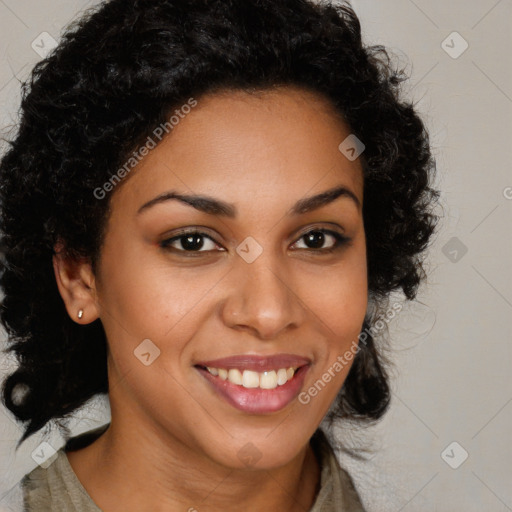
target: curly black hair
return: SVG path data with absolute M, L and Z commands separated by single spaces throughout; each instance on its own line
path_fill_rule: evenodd
M 168 121 L 169 113 L 192 97 L 223 90 L 257 91 L 295 85 L 324 96 L 366 147 L 361 157 L 364 179 L 363 217 L 367 243 L 368 293 L 381 305 L 399 288 L 412 301 L 424 276 L 424 253 L 439 218 L 432 211 L 439 193 L 431 187 L 435 169 L 427 132 L 412 103 L 402 100 L 401 83 L 408 77 L 394 65 L 384 47 L 363 45 L 360 22 L 350 6 L 301 0 L 109 0 L 92 9 L 68 28 L 57 48 L 34 68 L 30 77 L 23 83 L 19 129 L 0 162 L 0 228 L 4 250 L 0 281 L 4 294 L 0 315 L 8 336 L 6 352 L 15 352 L 19 366 L 2 384 L 2 400 L 19 422 L 28 422 L 17 446 L 49 422 L 64 420 L 96 394 L 108 393 L 107 363 L 107 341 L 100 318 L 89 325 L 77 325 L 68 315 L 57 288 L 52 263 L 56 242 L 63 241 L 68 256 L 90 260 L 94 271 L 99 259 L 112 194 L 99 201 L 92 192 L 103 185 L 156 127 Z M 370 421 L 380 418 L 389 405 L 390 393 L 383 355 L 370 334 L 360 348 L 336 402 L 335 416 Z M 368 330 L 371 319 L 367 316 L 362 329 Z

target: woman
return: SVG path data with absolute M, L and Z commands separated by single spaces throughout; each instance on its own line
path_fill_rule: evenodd
M 40 465 L 22 480 L 25 510 L 153 511 L 157 510 L 340 511 L 365 510 L 349 474 L 339 466 L 329 441 L 319 427 L 324 418 L 366 421 L 380 418 L 389 404 L 387 377 L 372 325 L 389 314 L 389 293 L 400 288 L 411 301 L 423 276 L 422 255 L 436 226 L 432 208 L 438 193 L 430 187 L 434 169 L 425 128 L 411 105 L 399 99 L 400 74 L 393 71 L 383 48 L 362 46 L 359 22 L 350 8 L 299 0 L 133 1 L 110 0 L 69 29 L 56 51 L 35 67 L 31 81 L 25 86 L 19 132 L 1 162 L 1 225 L 5 248 L 2 320 L 21 366 L 3 382 L 3 402 L 20 421 L 28 422 L 20 444 L 51 421 L 64 421 L 96 393 L 109 393 L 111 422 L 70 441 L 54 454 L 43 445 Z

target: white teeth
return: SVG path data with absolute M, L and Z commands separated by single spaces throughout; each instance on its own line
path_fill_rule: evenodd
M 242 385 L 243 380 L 242 377 L 242 373 L 237 369 L 230 369 L 228 372 L 228 380 L 233 383 L 238 385 Z
M 278 384 L 277 381 L 277 375 L 275 371 L 271 371 L 269 372 L 264 372 L 260 377 L 260 387 L 263 389 L 272 389 L 276 388 Z
M 260 383 L 260 378 L 258 373 L 253 371 L 248 370 L 244 370 L 242 379 L 242 383 L 243 387 L 250 388 L 255 388 L 259 387 Z
M 296 367 L 282 368 L 277 370 L 273 370 L 262 372 L 258 372 L 250 370 L 243 370 L 243 372 L 238 369 L 227 369 L 207 367 L 208 372 L 213 376 L 217 376 L 223 380 L 227 380 L 232 383 L 238 385 L 251 389 L 251 388 L 272 389 L 285 384 L 292 379 L 297 369 Z
M 279 369 L 277 373 L 277 383 L 278 385 L 282 385 L 286 383 L 288 379 L 287 372 L 287 370 L 283 368 L 281 369 Z

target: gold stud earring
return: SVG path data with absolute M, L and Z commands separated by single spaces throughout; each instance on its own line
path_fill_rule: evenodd
M 77 315 L 80 320 L 83 316 L 83 311 L 84 313 L 83 309 L 81 309 L 79 310 Z

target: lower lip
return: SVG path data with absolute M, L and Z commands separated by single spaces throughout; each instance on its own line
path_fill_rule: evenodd
M 213 387 L 217 393 L 221 396 L 230 404 L 237 409 L 248 413 L 257 414 L 273 413 L 283 409 L 296 398 L 299 393 L 304 381 L 305 375 L 308 370 L 309 365 L 298 368 L 293 378 L 284 384 L 273 389 L 249 388 L 234 384 L 211 374 L 206 369 L 195 367 L 206 379 Z

